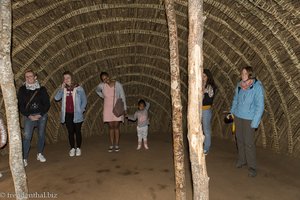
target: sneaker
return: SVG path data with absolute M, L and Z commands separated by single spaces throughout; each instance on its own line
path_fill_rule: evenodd
M 252 168 L 249 168 L 248 172 L 248 176 L 251 177 L 255 177 L 257 174 L 256 169 Z
M 114 146 L 109 146 L 108 152 L 111 152 L 109 153 L 113 152 Z
M 3 176 L 3 175 L 0 171 L 0 178 L 4 177 Z
M 75 155 L 75 148 L 72 148 L 69 152 L 69 156 L 72 157 L 76 156 Z
M 204 155 L 208 155 L 208 150 L 205 150 L 203 151 Z
M 114 152 L 119 152 L 120 151 L 120 147 L 117 145 L 116 145 L 114 150 L 116 151 Z
M 28 164 L 27 159 L 23 159 L 23 164 L 25 168 Z
M 38 153 L 37 156 L 37 160 L 39 160 L 41 162 L 46 162 L 46 158 L 40 153 Z
M 76 148 L 76 156 L 81 156 L 81 149 L 80 148 Z
M 141 144 L 139 144 L 136 149 L 139 150 L 141 149 Z

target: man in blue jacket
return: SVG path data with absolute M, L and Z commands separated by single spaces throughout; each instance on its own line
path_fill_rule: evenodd
M 241 80 L 238 84 L 235 91 L 235 95 L 232 103 L 231 112 L 234 116 L 234 120 L 236 125 L 236 135 L 238 147 L 238 160 L 236 164 L 236 168 L 241 168 L 246 165 L 248 165 L 249 171 L 248 175 L 251 177 L 255 177 L 257 175 L 256 168 L 256 158 L 255 139 L 254 134 L 260 123 L 264 110 L 264 90 L 261 82 L 255 78 L 252 67 L 248 66 L 241 69 Z

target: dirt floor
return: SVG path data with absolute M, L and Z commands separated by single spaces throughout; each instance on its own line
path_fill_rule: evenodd
M 81 157 L 68 157 L 68 143 L 64 141 L 57 144 L 47 145 L 45 149 L 46 163 L 41 163 L 36 160 L 36 147 L 32 148 L 30 152 L 29 164 L 26 168 L 29 189 L 33 199 L 92 200 L 175 200 L 174 182 L 174 173 L 172 147 L 172 138 L 170 134 L 159 134 L 151 133 L 149 137 L 149 150 L 136 151 L 136 134 L 124 134 L 121 138 L 121 151 L 117 153 L 107 153 L 108 141 L 107 135 L 100 136 L 84 139 Z M 217 200 L 296 200 L 300 200 L 300 160 L 279 155 L 264 149 L 257 148 L 258 160 L 258 176 L 254 178 L 247 177 L 247 168 L 235 169 L 236 148 L 232 142 L 213 138 L 213 146 L 207 158 L 207 166 L 210 179 L 210 200 Z M 13 199 L 14 192 L 12 178 L 8 164 L 8 156 L 0 156 L 0 171 L 4 172 L 0 182 L 0 199 Z M 186 156 L 187 192 L 187 199 L 192 199 L 191 178 L 189 167 L 188 156 Z

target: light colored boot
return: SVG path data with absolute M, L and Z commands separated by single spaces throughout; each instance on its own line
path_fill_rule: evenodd
M 138 142 L 137 150 L 140 150 L 142 145 L 141 142 Z
M 147 151 L 149 148 L 147 144 L 147 141 L 145 139 L 144 143 L 144 147 Z

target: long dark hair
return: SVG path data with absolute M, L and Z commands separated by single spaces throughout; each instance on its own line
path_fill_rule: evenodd
M 203 72 L 207 77 L 207 80 L 205 88 L 207 85 L 211 85 L 215 91 L 216 87 L 211 71 L 208 69 L 204 69 Z

